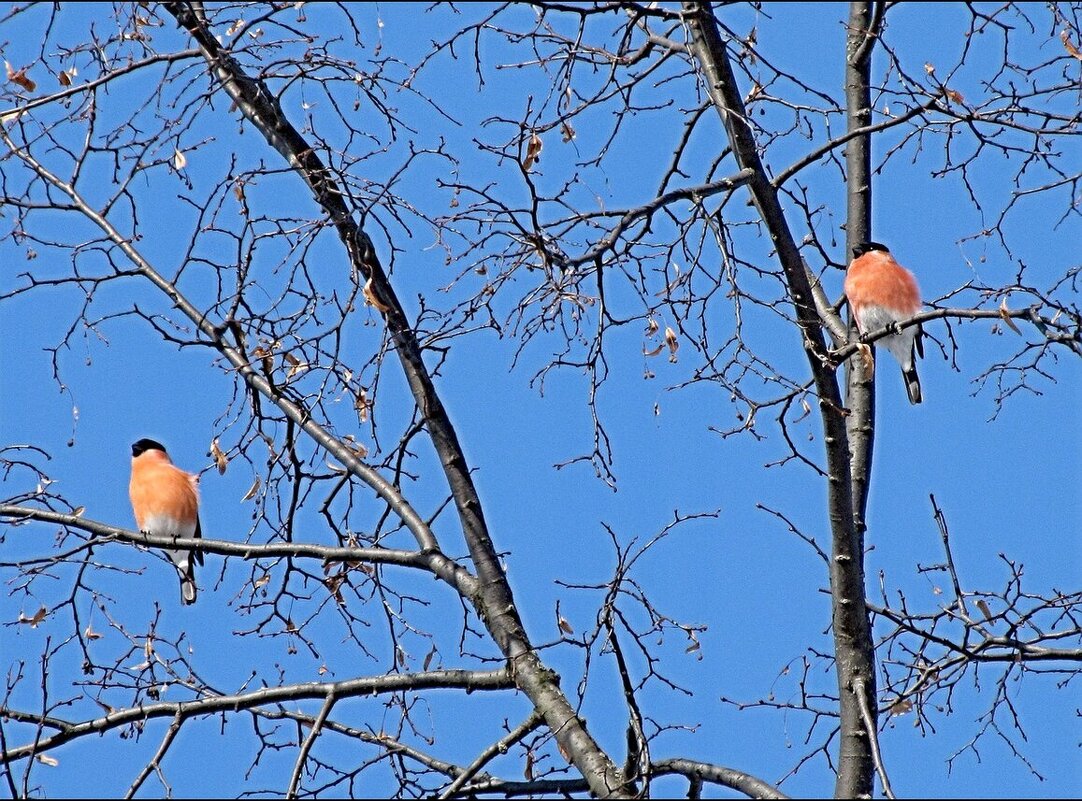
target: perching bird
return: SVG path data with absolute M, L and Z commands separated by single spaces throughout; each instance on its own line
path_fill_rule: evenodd
M 154 440 L 143 438 L 132 445 L 132 465 L 129 492 L 135 518 L 140 530 L 149 534 L 178 537 L 201 537 L 201 528 L 198 515 L 198 476 L 186 472 L 173 465 L 163 446 Z M 196 601 L 195 563 L 203 564 L 202 549 L 190 551 L 165 549 L 180 573 L 182 603 L 191 604 Z
M 849 267 L 845 281 L 845 291 L 859 331 L 863 335 L 881 330 L 891 323 L 907 320 L 921 309 L 920 292 L 914 276 L 894 259 L 886 246 L 875 242 L 868 242 L 852 248 L 854 257 Z M 885 336 L 876 342 L 886 346 L 901 365 L 910 402 L 916 405 L 923 400 L 915 364 L 914 352 L 923 358 L 922 327 L 918 324 Z

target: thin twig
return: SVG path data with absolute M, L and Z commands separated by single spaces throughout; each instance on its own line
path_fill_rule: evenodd
M 468 782 L 489 762 L 497 756 L 506 753 L 509 748 L 538 727 L 543 721 L 543 717 L 535 711 L 529 716 L 516 728 L 481 752 L 476 759 L 462 771 L 440 795 L 439 799 L 447 799 L 452 797 L 460 791 L 464 785 Z
M 321 732 L 324 724 L 337 699 L 332 690 L 326 698 L 318 716 L 301 746 L 291 777 L 286 797 L 291 799 L 296 797 L 301 775 L 309 753 L 315 741 Z
M 866 730 L 876 771 L 880 778 L 883 788 L 884 795 L 889 799 L 895 799 L 881 755 L 875 723 L 866 692 L 866 686 L 863 679 L 858 679 L 854 682 L 852 690 L 856 695 Z
M 175 739 L 181 728 L 182 722 L 182 717 L 178 714 L 174 718 L 161 743 L 153 757 L 144 767 L 134 781 L 125 795 L 126 800 L 133 798 L 143 783 L 152 771 L 157 771 L 161 777 L 160 765 L 163 758 Z
M 964 596 L 960 586 L 960 581 L 955 566 L 949 540 L 949 532 L 944 514 L 938 506 L 933 493 L 929 495 L 934 514 L 934 518 L 940 532 L 945 551 L 948 570 L 950 574 L 957 604 L 963 615 L 969 617 L 969 611 L 965 603 Z

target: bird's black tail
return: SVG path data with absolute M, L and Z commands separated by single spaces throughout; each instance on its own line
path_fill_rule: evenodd
M 184 566 L 179 566 L 182 603 L 185 605 L 190 605 L 196 603 L 197 593 L 197 586 L 195 582 L 195 566 L 193 561 L 189 560 Z
M 915 366 L 911 366 L 908 370 L 903 369 L 903 377 L 905 381 L 909 399 L 912 405 L 918 404 L 922 402 L 922 393 L 918 375 Z

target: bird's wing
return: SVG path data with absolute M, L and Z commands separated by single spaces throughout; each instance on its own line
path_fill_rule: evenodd
M 202 565 L 204 562 L 203 552 L 202 548 L 197 548 L 193 550 L 194 558 L 197 564 Z M 201 522 L 197 516 L 195 531 L 193 535 L 197 539 L 202 538 L 201 526 Z

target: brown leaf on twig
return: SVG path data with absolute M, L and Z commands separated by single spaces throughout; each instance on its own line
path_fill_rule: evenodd
M 26 68 L 16 71 L 11 66 L 6 60 L 5 63 L 7 80 L 16 84 L 29 92 L 36 91 L 36 83 L 26 75 Z
M 378 311 L 382 313 L 389 311 L 390 307 L 379 299 L 373 289 L 372 280 L 370 277 L 363 288 L 363 295 L 367 303 L 372 306 Z
M 874 368 L 874 359 L 871 347 L 864 343 L 859 343 L 857 346 L 857 350 L 863 362 L 866 371 L 871 372 Z
M 211 454 L 215 460 L 216 466 L 220 474 L 225 474 L 229 460 L 225 452 L 220 447 L 218 438 L 214 438 L 211 444 Z
M 1070 38 L 1069 30 L 1065 28 L 1061 33 L 1061 40 L 1065 48 L 1070 55 L 1077 59 L 1082 60 L 1082 53 L 1073 43 Z
M 283 354 L 285 360 L 289 363 L 290 367 L 289 371 L 287 373 L 287 379 L 291 379 L 297 374 L 307 368 L 307 364 L 302 361 L 290 353 L 287 352 Z
M 257 494 L 261 485 L 261 478 L 257 474 L 253 483 L 241 500 L 243 502 L 253 499 Z
M 355 393 L 355 408 L 357 412 L 360 423 L 364 424 L 368 419 L 371 402 L 368 398 L 366 389 L 362 387 L 360 390 Z
M 45 618 L 47 614 L 47 608 L 43 605 L 32 617 L 28 617 L 21 613 L 20 613 L 18 621 L 20 623 L 25 623 L 29 624 L 31 628 L 36 628 Z
M 543 144 L 541 138 L 535 133 L 533 133 L 528 144 L 526 155 L 523 164 L 523 169 L 528 172 L 539 159 L 540 154 L 542 150 Z
M 665 343 L 670 351 L 669 361 L 673 363 L 677 362 L 677 353 L 680 345 L 675 330 L 666 325 L 665 334 Z
M 913 707 L 912 701 L 905 699 L 900 699 L 892 704 L 890 707 L 890 713 L 896 716 L 905 714 L 911 711 Z
M 1007 299 L 1004 297 L 999 308 L 999 312 L 1001 317 L 1007 326 L 1013 330 L 1017 334 L 1022 335 L 1022 332 L 1014 322 L 1010 315 L 1010 311 L 1007 306 Z

